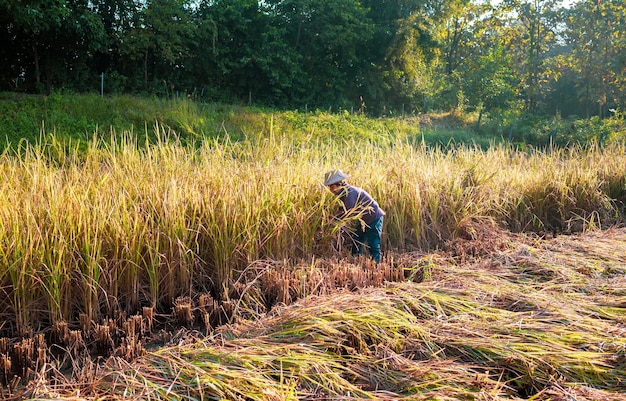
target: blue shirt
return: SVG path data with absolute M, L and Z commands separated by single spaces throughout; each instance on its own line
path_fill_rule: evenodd
M 348 217 L 359 216 L 365 224 L 370 225 L 385 214 L 377 202 L 373 199 L 371 195 L 361 188 L 350 185 L 347 184 L 340 195 L 340 199 L 345 207 L 341 216 L 350 216 Z

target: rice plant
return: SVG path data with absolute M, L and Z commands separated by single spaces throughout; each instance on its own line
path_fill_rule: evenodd
M 464 232 L 471 222 L 492 220 L 513 230 L 576 231 L 611 223 L 619 217 L 606 188 L 622 185 L 623 174 L 607 175 L 608 165 L 617 166 L 626 160 L 622 147 L 522 153 L 504 146 L 486 150 L 463 148 L 447 151 L 412 146 L 403 142 L 367 145 L 370 141 L 350 140 L 327 143 L 315 141 L 294 146 L 286 134 L 279 137 L 272 131 L 241 142 L 206 140 L 197 145 L 184 145 L 157 125 L 157 144 L 138 144 L 136 138 L 94 140 L 86 151 L 50 140 L 16 153 L 4 152 L 0 166 L 4 177 L 0 199 L 3 281 L 8 296 L 6 332 L 25 332 L 43 322 L 71 321 L 79 313 L 85 313 L 96 321 L 120 309 L 134 314 L 141 306 L 164 307 L 180 296 L 192 296 L 201 289 L 219 297 L 223 287 L 249 264 L 260 259 L 308 258 L 330 253 L 329 239 L 335 231 L 331 221 L 335 199 L 319 184 L 322 172 L 337 165 L 352 173 L 353 182 L 368 189 L 389 213 L 385 228 L 387 249 L 432 249 Z
M 351 182 L 368 189 L 386 211 L 385 252 L 428 251 L 454 246 L 454 240 L 477 240 L 482 227 L 497 227 L 517 231 L 568 233 L 593 229 L 622 221 L 619 206 L 626 162 L 624 145 L 616 144 L 607 147 L 523 152 L 510 147 L 441 149 L 412 144 L 403 136 L 384 135 L 384 128 L 363 138 L 359 120 L 351 120 L 354 130 L 343 136 L 331 118 L 306 135 L 295 134 L 270 117 L 238 141 L 228 137 L 185 141 L 159 124 L 143 141 L 131 133 L 103 139 L 97 134 L 87 145 L 60 141 L 53 135 L 42 135 L 42 142 L 0 155 L 0 277 L 2 321 L 0 336 L 32 338 L 35 334 L 52 329 L 68 349 L 78 349 L 85 339 L 101 345 L 116 343 L 121 354 L 142 355 L 141 333 L 133 319 L 149 309 L 163 316 L 176 309 L 180 323 L 190 324 L 194 321 L 193 308 L 201 299 L 206 328 L 236 320 L 236 312 L 263 313 L 276 304 L 288 304 L 310 295 L 324 295 L 324 288 L 339 287 L 353 289 L 403 278 L 404 273 L 389 258 L 380 270 L 344 265 L 327 273 L 320 259 L 348 256 L 336 246 L 338 230 L 333 218 L 337 201 L 321 184 L 321 177 L 328 169 L 340 167 L 351 174 Z M 426 352 L 484 361 L 511 358 L 509 349 L 484 351 L 485 341 L 462 345 L 434 338 L 425 342 Z M 431 291 L 438 301 L 431 304 L 426 294 L 416 298 L 430 306 L 433 317 L 467 313 L 476 306 Z M 302 370 L 312 394 L 318 389 L 338 395 L 340 385 L 327 383 L 332 372 L 315 365 Z M 546 264 L 517 266 L 517 280 L 533 280 L 540 276 L 551 282 L 559 275 Z M 354 335 L 335 352 L 364 351 L 371 340 L 380 343 L 377 328 L 373 331 Z M 591 372 L 601 381 L 611 382 L 602 364 L 594 363 L 562 373 L 574 381 Z M 406 345 L 397 337 L 381 346 L 396 353 Z M 286 376 L 280 391 L 290 393 L 299 384 Z M 342 373 L 361 380 L 364 373 L 346 368 Z M 251 279 L 265 283 L 265 292 L 247 285 Z M 620 310 L 602 309 L 604 316 L 617 316 Z M 360 325 L 366 316 L 351 316 L 354 325 Z M 528 346 L 528 358 L 532 359 L 535 348 Z M 295 364 L 285 356 L 283 366 Z M 526 337 L 516 346 L 527 347 Z M 264 264 L 268 267 L 261 271 L 253 268 Z M 514 370 L 502 373 L 514 378 Z M 313 337 L 329 335 L 318 331 Z M 84 328 L 80 342 L 78 328 Z

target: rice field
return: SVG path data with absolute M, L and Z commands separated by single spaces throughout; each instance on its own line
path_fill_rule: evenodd
M 72 379 L 44 367 L 24 396 L 29 399 L 113 400 L 117 399 L 246 400 L 622 400 L 626 387 L 626 270 L 623 261 L 626 256 L 626 229 L 612 229 L 547 239 L 518 234 L 508 234 L 495 229 L 480 238 L 455 240 L 454 245 L 440 251 L 395 254 L 377 268 L 360 260 L 319 260 L 310 264 L 274 265 L 290 295 L 269 311 L 242 316 L 205 334 L 190 330 L 178 331 L 162 345 L 133 356 L 121 354 L 75 370 Z M 262 288 L 261 280 L 251 280 L 248 291 L 237 300 L 239 308 L 251 311 Z M 254 268 L 269 273 L 268 266 L 258 262 Z M 303 287 L 311 289 L 304 298 L 296 298 Z M 148 338 L 147 333 L 137 334 L 142 339 Z
M 624 390 L 624 231 L 600 231 L 621 224 L 626 180 L 625 145 L 520 152 L 512 147 L 437 149 L 400 140 L 343 138 L 331 141 L 292 139 L 273 130 L 233 142 L 226 137 L 184 144 L 157 127 L 155 143 L 141 143 L 134 137 L 94 139 L 85 147 L 51 139 L 0 155 L 0 347 L 2 392 L 5 398 L 26 398 L 245 399 L 556 399 L 563 394 L 597 393 L 609 399 Z M 333 214 L 338 201 L 320 184 L 325 171 L 339 167 L 351 175 L 350 182 L 367 189 L 387 212 L 384 230 L 385 261 L 378 266 L 349 258 Z M 585 232 L 583 237 L 560 235 Z

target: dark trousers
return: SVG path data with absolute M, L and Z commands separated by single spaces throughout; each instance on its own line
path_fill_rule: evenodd
M 358 224 L 354 235 L 352 246 L 352 255 L 354 256 L 363 254 L 364 248 L 368 248 L 371 258 L 377 263 L 379 263 L 381 259 L 381 242 L 383 222 L 383 216 L 368 225 L 362 224 Z

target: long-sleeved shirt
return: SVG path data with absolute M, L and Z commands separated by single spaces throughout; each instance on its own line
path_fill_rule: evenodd
M 373 199 L 371 195 L 361 188 L 350 185 L 346 185 L 340 197 L 344 207 L 340 217 L 349 216 L 359 216 L 365 224 L 370 225 L 385 214 L 377 202 Z

